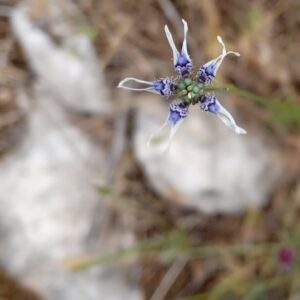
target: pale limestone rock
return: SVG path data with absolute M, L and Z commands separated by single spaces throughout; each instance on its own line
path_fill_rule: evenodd
M 269 145 L 263 133 L 249 127 L 240 120 L 237 113 L 233 114 L 238 124 L 249 131 L 247 135 L 237 135 L 225 126 L 218 118 L 211 114 L 202 112 L 198 106 L 191 107 L 189 115 L 182 125 L 175 137 L 168 153 L 161 154 L 156 148 L 147 148 L 146 143 L 149 136 L 159 128 L 166 118 L 168 113 L 168 106 L 163 104 L 163 100 L 159 101 L 154 100 L 153 96 L 143 96 L 137 102 L 139 107 L 135 133 L 135 154 L 143 167 L 149 181 L 155 190 L 161 195 L 175 203 L 179 203 L 186 207 L 193 207 L 205 213 L 215 213 L 219 212 L 232 213 L 242 211 L 251 206 L 262 206 L 267 200 L 270 193 L 283 175 L 282 167 L 275 147 Z
M 63 261 L 73 257 L 92 254 L 103 255 L 118 248 L 131 245 L 134 240 L 133 234 L 125 226 L 113 229 L 106 224 L 106 217 L 108 210 L 102 198 L 97 192 L 95 182 L 98 177 L 106 178 L 108 152 L 100 146 L 96 147 L 68 118 L 70 107 L 80 112 L 111 113 L 111 108 L 101 77 L 100 71 L 96 69 L 98 63 L 90 41 L 86 37 L 76 36 L 71 38 L 73 47 L 82 52 L 79 59 L 62 46 L 55 45 L 46 33 L 35 26 L 28 17 L 25 8 L 17 8 L 12 17 L 14 31 L 26 53 L 29 62 L 37 77 L 33 93 L 30 97 L 24 91 L 20 93 L 20 101 L 31 105 L 28 115 L 28 127 L 20 147 L 5 157 L 0 163 L 0 205 L 1 209 L 0 226 L 0 263 L 8 272 L 18 278 L 23 284 L 36 290 L 46 300 L 60 299 L 69 300 L 119 300 L 123 299 L 134 300 L 142 299 L 141 292 L 134 282 L 129 282 L 128 275 L 122 267 L 103 266 L 80 272 L 71 272 L 63 265 Z M 111 231 L 103 233 L 104 228 Z

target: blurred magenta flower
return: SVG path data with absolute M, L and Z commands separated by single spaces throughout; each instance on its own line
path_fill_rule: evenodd
M 168 149 L 173 138 L 176 132 L 188 114 L 188 110 L 190 105 L 200 104 L 200 109 L 205 112 L 209 112 L 214 114 L 220 118 L 228 127 L 238 134 L 246 134 L 246 131 L 238 126 L 231 115 L 220 103 L 212 92 L 215 90 L 210 86 L 213 82 L 220 66 L 225 57 L 229 54 L 239 56 L 239 52 L 227 51 L 224 42 L 220 36 L 217 37 L 218 42 L 222 45 L 222 53 L 216 58 L 206 63 L 198 70 L 197 74 L 193 75 L 192 71 L 193 67 L 192 61 L 188 53 L 187 44 L 188 23 L 183 19 L 184 35 L 181 51 L 178 50 L 175 44 L 171 32 L 166 24 L 165 29 L 166 36 L 172 51 L 174 68 L 177 75 L 174 79 L 169 77 L 159 79 L 152 81 L 141 80 L 133 77 L 128 77 L 124 79 L 119 83 L 118 87 L 129 90 L 146 91 L 162 95 L 168 97 L 174 97 L 175 99 L 170 106 L 168 117 L 160 129 L 154 134 L 152 134 L 147 144 L 149 145 L 157 143 L 162 140 L 165 142 L 162 150 L 163 152 Z M 125 85 L 129 82 L 133 82 L 142 86 L 136 87 Z M 164 129 L 169 128 L 166 140 L 162 134 Z
M 294 249 L 286 247 L 283 247 L 279 249 L 277 253 L 277 261 L 280 267 L 284 269 L 289 269 L 295 263 L 296 259 L 296 257 Z

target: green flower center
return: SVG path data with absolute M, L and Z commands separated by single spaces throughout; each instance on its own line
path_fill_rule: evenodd
M 190 77 L 186 77 L 188 78 L 182 78 L 178 83 L 175 93 L 177 97 L 181 99 L 184 103 L 189 104 L 187 105 L 193 104 L 193 105 L 199 102 L 199 97 L 203 95 L 204 93 L 204 85 L 196 81 L 192 78 Z

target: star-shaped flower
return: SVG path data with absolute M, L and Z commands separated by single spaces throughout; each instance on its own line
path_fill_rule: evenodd
M 167 150 L 176 132 L 183 121 L 187 117 L 190 105 L 199 104 L 202 111 L 212 113 L 219 117 L 223 122 L 237 134 L 246 134 L 246 131 L 238 126 L 231 115 L 220 103 L 212 92 L 214 89 L 211 85 L 215 78 L 218 70 L 223 60 L 228 54 L 232 54 L 236 56 L 240 56 L 239 52 L 227 51 L 224 42 L 220 36 L 217 37 L 218 42 L 222 45 L 222 53 L 216 58 L 211 60 L 199 68 L 197 73 L 193 76 L 193 65 L 187 49 L 187 38 L 188 26 L 186 21 L 182 20 L 184 28 L 184 37 L 181 50 L 179 52 L 167 25 L 164 28 L 170 46 L 172 50 L 174 67 L 177 76 L 175 79 L 168 77 L 152 81 L 146 81 L 131 77 L 125 78 L 119 83 L 118 87 L 129 90 L 146 91 L 162 95 L 166 97 L 174 97 L 176 98 L 170 105 L 168 117 L 160 129 L 149 138 L 148 145 L 153 144 L 161 140 L 161 135 L 164 128 L 170 128 L 167 140 L 163 147 L 163 151 Z M 135 87 L 124 85 L 129 82 L 133 82 L 143 85 L 140 87 Z

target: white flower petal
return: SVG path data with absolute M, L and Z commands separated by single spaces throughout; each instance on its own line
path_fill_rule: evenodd
M 169 113 L 167 118 L 163 124 L 158 130 L 158 131 L 151 135 L 147 143 L 147 146 L 158 146 L 161 152 L 165 152 L 168 150 L 175 135 L 183 121 L 188 115 L 188 106 L 184 105 L 182 101 L 176 100 L 170 104 L 170 108 Z
M 218 102 L 218 112 L 216 112 L 217 116 L 231 129 L 237 134 L 245 134 L 248 132 L 242 128 L 238 126 L 237 125 L 235 121 L 229 112 Z
M 128 77 L 124 79 L 118 84 L 118 88 L 122 88 L 127 90 L 142 91 L 147 91 L 159 94 L 157 91 L 153 90 L 153 81 L 148 81 L 142 80 L 132 77 Z M 148 87 L 136 88 L 123 85 L 128 82 L 131 81 L 138 83 L 141 83 L 147 85 L 148 85 Z
M 176 65 L 178 56 L 180 55 L 179 51 L 178 51 L 176 46 L 175 45 L 172 35 L 167 25 L 165 25 L 164 30 L 165 28 L 165 33 L 168 40 L 170 46 L 172 50 L 173 56 L 173 61 L 174 65 Z
M 240 53 L 232 51 L 227 51 L 224 43 L 222 38 L 219 36 L 217 36 L 218 43 L 219 42 L 222 46 L 222 54 L 214 60 L 216 60 L 216 62 L 215 75 L 218 70 L 225 57 L 229 54 L 232 54 L 236 56 L 240 56 Z
M 184 38 L 182 46 L 181 54 L 182 54 L 190 60 L 190 59 L 187 48 L 187 40 L 188 26 L 187 22 L 183 19 L 182 20 L 184 27 Z
M 176 133 L 184 120 L 184 119 L 179 120 L 174 126 L 168 119 L 167 119 L 163 126 L 159 128 L 159 130 L 155 132 L 155 133 L 151 135 L 147 142 L 147 146 L 150 147 L 158 147 L 159 151 L 159 152 L 164 153 L 168 151 L 172 142 L 173 139 Z
M 232 54 L 236 56 L 240 56 L 240 53 L 232 51 L 227 51 L 224 43 L 222 38 L 219 36 L 217 36 L 218 43 L 219 42 L 222 46 L 222 54 L 220 54 L 217 58 L 213 59 L 206 63 L 201 67 L 205 69 L 211 66 L 213 66 L 213 75 L 216 76 L 216 74 L 225 57 L 229 54 Z

